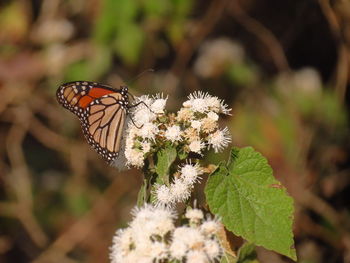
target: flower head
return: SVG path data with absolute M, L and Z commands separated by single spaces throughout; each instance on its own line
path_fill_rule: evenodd
M 178 125 L 174 125 L 169 127 L 168 128 L 165 133 L 165 137 L 172 142 L 178 141 L 181 140 L 181 130 L 179 126 Z
M 180 171 L 181 175 L 181 179 L 188 184 L 194 185 L 193 184 L 198 180 L 198 176 L 202 174 L 202 169 L 198 164 L 193 165 L 191 164 L 187 164 L 182 167 Z
M 159 114 L 163 114 L 165 109 L 165 107 L 168 97 L 165 98 L 164 99 L 162 94 L 158 94 L 152 98 L 154 99 L 154 100 L 150 107 L 150 108 L 154 113 Z
M 138 125 L 136 126 L 141 126 L 152 121 L 156 119 L 156 114 L 150 110 L 150 106 L 151 106 L 154 100 L 148 96 L 147 95 L 143 95 L 143 96 L 135 98 L 135 105 L 137 105 L 131 112 L 132 116 L 131 117 L 133 121 Z M 134 124 L 129 124 L 129 126 Z
M 118 230 L 113 238 L 113 244 L 111 248 L 110 258 L 112 263 L 123 262 L 155 262 L 177 260 L 189 262 L 212 262 L 220 257 L 222 253 L 222 248 L 216 237 L 203 232 L 201 226 L 201 214 L 198 209 L 194 209 L 186 214 L 190 217 L 197 220 L 197 226 L 193 226 L 185 224 L 181 226 L 176 227 L 174 223 L 176 219 L 175 214 L 173 211 L 163 207 L 154 207 L 146 204 L 144 207 L 133 209 L 133 220 L 126 229 Z M 205 259 L 207 261 L 200 261 Z
M 204 216 L 202 211 L 199 209 L 188 209 L 186 212 L 185 217 L 189 219 L 191 223 L 197 224 L 202 221 Z
M 153 153 L 157 152 L 160 148 L 164 146 L 164 142 L 169 141 L 185 154 L 194 153 L 203 155 L 205 150 L 212 148 L 217 152 L 221 151 L 224 148 L 232 141 L 227 128 L 223 129 L 219 129 L 219 113 L 229 114 L 230 109 L 223 101 L 202 91 L 198 91 L 188 95 L 188 100 L 183 103 L 183 107 L 176 114 L 166 113 L 165 108 L 167 99 L 159 94 L 152 97 L 146 95 L 136 98 L 135 106 L 130 109 L 131 113 L 127 131 L 125 137 L 124 155 L 126 159 L 125 165 L 140 168 L 144 165 L 146 159 Z M 187 189 L 191 189 L 193 185 L 193 181 L 190 183 L 184 181 L 184 185 L 178 184 L 174 193 L 178 193 L 179 188 L 185 189 L 186 184 Z M 159 188 L 159 198 L 162 192 Z M 175 198 L 179 200 L 182 198 Z
M 142 167 L 144 163 L 144 156 L 143 152 L 129 147 L 127 147 L 125 151 L 125 156 L 127 159 L 127 165 L 132 165 L 136 167 Z
M 228 145 L 231 141 L 231 137 L 230 136 L 227 127 L 222 130 L 218 130 L 214 133 L 209 135 L 208 144 L 209 142 L 209 147 L 211 146 L 213 147 L 215 152 L 219 152 L 223 150 L 224 148 L 228 146 Z
M 205 148 L 205 144 L 200 140 L 196 140 L 192 141 L 189 145 L 189 147 L 190 151 L 196 153 L 201 154 L 202 149 Z
M 154 192 L 156 199 L 156 206 L 167 206 L 171 207 L 174 203 L 175 202 L 175 198 L 170 194 L 172 194 L 170 188 L 165 185 L 157 185 Z
M 176 202 L 181 202 L 185 201 L 190 197 L 191 193 L 192 185 L 187 184 L 187 183 L 180 179 L 178 179 L 176 178 L 170 188 L 171 194 Z

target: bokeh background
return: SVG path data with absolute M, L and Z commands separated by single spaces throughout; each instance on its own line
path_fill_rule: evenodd
M 349 91 L 350 3 L 346 0 L 244 0 L 24 0 L 0 0 L 0 262 L 108 262 L 108 248 L 115 230 L 126 225 L 130 217 L 130 210 L 135 204 L 142 177 L 138 169 L 119 172 L 105 164 L 84 140 L 78 119 L 55 102 L 55 91 L 60 84 L 74 80 L 92 80 L 118 87 L 125 80 L 134 95 L 163 93 L 169 96 L 169 110 L 176 110 L 191 91 L 202 90 L 225 99 L 232 109 L 233 115 L 222 122 L 230 128 L 235 146 L 250 145 L 265 155 L 274 169 L 274 174 L 286 187 L 295 200 L 295 219 L 294 230 L 299 262 L 311 263 L 324 262 L 350 262 L 350 190 Z M 292 262 L 274 253 L 258 247 L 258 254 L 260 262 Z M 152 67 L 156 72 L 145 74 L 133 82 L 136 75 Z M 207 161 L 215 162 L 226 156 L 210 154 Z

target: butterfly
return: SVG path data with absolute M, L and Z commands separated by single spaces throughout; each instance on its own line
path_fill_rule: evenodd
M 58 102 L 65 108 L 71 111 L 80 119 L 81 125 L 84 135 L 88 142 L 107 163 L 111 164 L 118 156 L 121 148 L 123 131 L 128 112 L 130 108 L 138 104 L 129 105 L 129 95 L 127 86 L 121 86 L 117 89 L 99 83 L 86 81 L 76 81 L 63 84 L 57 90 L 56 95 Z

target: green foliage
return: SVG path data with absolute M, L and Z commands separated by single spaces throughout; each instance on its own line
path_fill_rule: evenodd
M 115 39 L 114 45 L 116 53 L 128 64 L 134 65 L 134 64 L 138 63 L 141 52 L 143 45 L 145 34 L 143 30 L 136 24 L 131 22 L 127 24 L 126 23 L 125 27 L 121 27 L 118 31 L 118 33 Z
M 239 256 L 235 257 L 227 253 L 225 253 L 221 259 L 220 263 L 258 263 L 257 256 L 255 249 L 255 245 L 252 243 L 246 243 L 239 249 L 238 254 L 238 255 Z
M 110 0 L 104 0 L 102 10 L 96 22 L 94 33 L 94 38 L 96 42 L 106 46 L 110 46 L 114 47 L 114 51 L 128 64 L 132 65 L 137 63 L 143 46 L 144 37 L 144 33 L 141 27 L 136 22 L 137 16 L 139 12 L 139 3 L 136 1 L 122 0 L 118 1 Z
M 205 191 L 210 210 L 221 217 L 224 224 L 227 229 L 249 241 L 280 253 L 296 260 L 296 254 L 293 245 L 292 223 L 293 215 L 293 199 L 287 195 L 286 191 L 272 175 L 272 170 L 267 161 L 260 153 L 256 152 L 250 147 L 240 149 L 234 147 L 231 152 L 231 158 L 227 164 L 221 163 L 217 169 L 211 175 L 208 180 Z
M 101 45 L 96 45 L 93 50 L 88 59 L 81 60 L 71 64 L 66 68 L 65 77 L 65 82 L 77 80 L 92 79 L 97 80 L 101 78 L 110 67 L 112 62 L 111 57 L 111 53 L 109 49 Z
M 148 183 L 146 179 L 144 179 L 143 183 L 139 191 L 137 201 L 137 206 L 140 207 L 144 205 L 147 200 L 147 193 Z
M 168 35 L 172 42 L 175 44 L 183 39 L 185 32 L 187 20 L 187 18 L 193 6 L 193 1 L 191 0 L 173 0 L 172 3 L 172 18 L 169 23 L 167 28 L 166 29 Z
M 175 160 L 177 155 L 177 151 L 176 150 L 173 146 L 170 145 L 160 150 L 157 154 L 157 160 L 155 168 L 155 170 L 158 175 L 158 179 L 159 183 L 169 185 L 169 170 L 171 165 Z
M 225 253 L 221 258 L 221 259 L 220 263 L 236 263 L 237 261 L 236 257 L 233 257 L 232 255 Z
M 258 263 L 257 256 L 255 249 L 255 245 L 251 243 L 246 243 L 239 249 L 237 263 Z
M 136 65 L 139 61 L 146 39 L 146 33 L 152 34 L 156 31 L 161 29 L 166 25 L 164 29 L 171 41 L 175 43 L 181 40 L 185 33 L 187 17 L 193 5 L 192 1 L 176 0 L 177 1 L 161 0 L 139 1 L 120 0 L 118 1 L 110 0 L 103 0 L 101 11 L 95 24 L 93 40 L 99 44 L 111 48 L 127 65 Z M 146 29 L 150 28 L 151 29 L 148 33 Z
M 168 15 L 171 9 L 171 4 L 169 0 L 148 0 L 143 2 L 144 7 L 146 15 L 147 15 L 150 17 L 156 18 Z

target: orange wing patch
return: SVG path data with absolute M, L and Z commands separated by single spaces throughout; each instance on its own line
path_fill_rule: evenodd
M 80 98 L 80 97 L 78 98 L 79 104 L 80 107 L 85 108 L 95 99 L 114 92 L 112 91 L 100 88 L 93 88 L 89 90 L 88 94 Z

